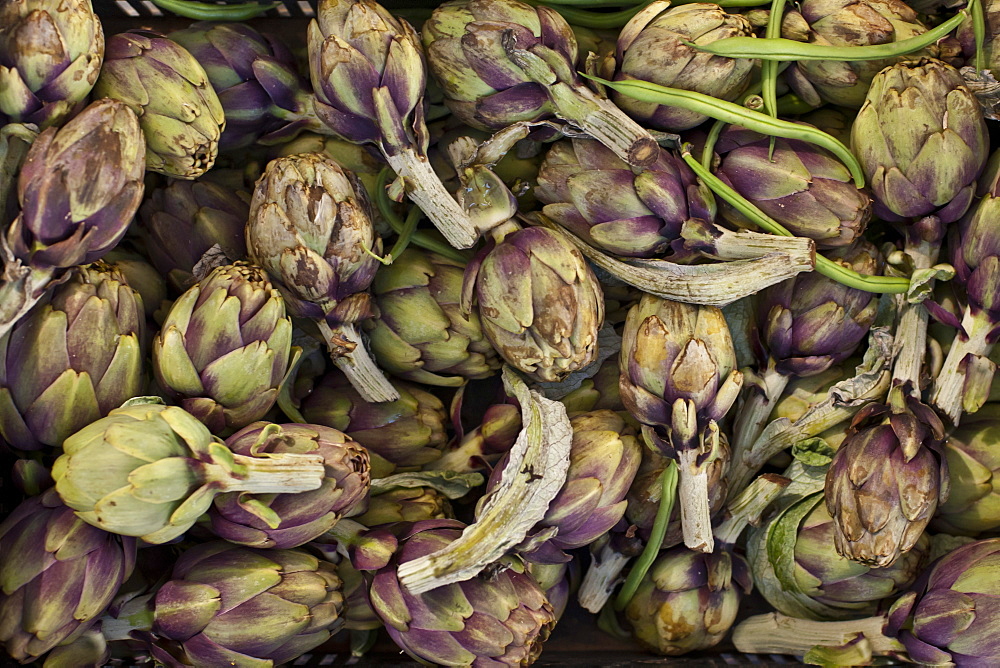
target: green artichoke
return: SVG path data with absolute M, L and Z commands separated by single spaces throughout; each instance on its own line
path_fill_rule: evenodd
M 974 415 L 967 415 L 960 426 L 949 435 L 944 446 L 949 476 L 949 495 L 947 500 L 939 506 L 933 525 L 937 529 L 951 534 L 972 535 L 995 531 L 1000 527 L 1000 480 L 997 473 L 1000 468 L 1000 449 L 997 445 L 1000 440 L 1000 406 L 991 403 L 986 405 Z
M 284 302 L 279 292 L 272 287 L 265 272 L 251 265 L 238 263 L 217 268 L 173 303 L 152 346 L 153 369 L 162 388 L 186 410 L 204 422 L 214 434 L 228 434 L 264 417 L 276 401 L 279 387 L 289 367 L 292 330 L 291 320 L 285 314 Z
M 139 536 L 149 543 L 166 543 L 187 531 L 209 507 L 217 494 L 242 491 L 253 493 L 292 493 L 318 489 L 324 479 L 324 467 L 320 455 L 290 454 L 272 454 L 261 458 L 235 454 L 213 436 L 199 420 L 179 407 L 156 404 L 138 404 L 116 409 L 63 441 L 63 453 L 54 463 L 52 473 L 59 496 L 85 521 L 100 528 L 127 536 Z
M 365 526 L 372 527 L 400 522 L 415 522 L 425 520 L 454 518 L 452 508 L 447 498 L 440 492 L 430 487 L 415 487 L 411 488 L 399 488 L 369 497 L 367 510 L 353 519 Z
M 73 270 L 68 281 L 58 286 L 47 303 L 33 310 L 0 340 L 0 435 L 15 448 L 30 450 L 61 446 L 67 437 L 121 405 L 124 401 L 142 393 L 146 346 L 143 300 L 126 282 L 122 274 L 108 265 L 97 263 Z

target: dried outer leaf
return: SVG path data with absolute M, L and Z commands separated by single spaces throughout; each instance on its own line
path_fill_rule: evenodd
M 536 391 L 532 391 L 510 367 L 504 366 L 503 378 L 506 391 L 517 399 L 521 405 L 523 427 L 511 451 L 498 485 L 492 494 L 482 499 L 477 510 L 477 520 L 466 528 L 460 537 L 442 549 L 400 565 L 398 575 L 401 584 L 416 595 L 441 586 L 470 579 L 523 541 L 532 527 L 543 518 L 548 507 L 566 481 L 572 440 L 572 430 L 564 404 L 547 399 Z
M 815 647 L 841 647 L 856 640 L 860 633 L 871 643 L 871 650 L 874 655 L 905 655 L 906 649 L 898 640 L 886 636 L 881 632 L 886 618 L 881 616 L 838 622 L 823 622 L 793 618 L 779 613 L 768 613 L 750 617 L 739 624 L 733 629 L 732 642 L 738 651 L 748 653 L 785 654 L 801 656 Z
M 711 264 L 683 265 L 657 259 L 631 259 L 626 262 L 601 252 L 540 214 L 534 213 L 529 219 L 561 234 L 578 248 L 594 264 L 625 282 L 651 294 L 667 299 L 688 303 L 723 306 L 806 271 L 812 271 L 815 266 L 815 244 L 812 240 L 794 237 L 780 237 L 752 232 L 728 232 L 717 239 L 714 250 L 718 257 L 737 256 L 741 259 Z
M 934 281 L 949 281 L 955 276 L 955 270 L 951 265 L 942 263 L 926 268 L 916 269 L 910 277 L 910 285 L 906 294 L 906 301 L 911 304 L 918 304 L 933 296 Z
M 460 473 L 453 471 L 439 471 L 435 470 L 399 473 L 371 481 L 371 495 L 375 496 L 400 489 L 422 487 L 435 489 L 449 499 L 458 499 L 464 496 L 470 491 L 482 484 L 485 480 L 482 474 L 476 472 Z
M 13 201 L 10 196 L 14 195 L 18 175 L 21 165 L 37 135 L 37 127 L 32 124 L 10 123 L 0 127 L 0 227 L 5 228 L 10 222 L 8 215 L 8 205 Z
M 595 376 L 606 360 L 619 354 L 621 348 L 622 338 L 611 325 L 605 323 L 598 334 L 598 353 L 593 362 L 584 368 L 574 372 L 561 381 L 537 383 L 537 386 L 548 399 L 559 400 L 566 396 L 580 387 L 584 381 Z

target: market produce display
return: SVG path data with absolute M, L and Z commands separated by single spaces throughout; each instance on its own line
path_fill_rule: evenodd
M 54 668 L 135 664 L 203 668 L 296 665 L 335 646 L 359 660 L 390 647 L 428 666 L 526 666 L 538 661 L 566 616 L 588 616 L 615 646 L 670 657 L 728 651 L 791 655 L 813 665 L 1000 665 L 1000 389 L 994 387 L 1000 320 L 1000 85 L 992 70 L 1000 52 L 1000 0 L 718 0 L 420 0 L 316 0 L 302 18 L 281 18 L 271 4 L 152 0 L 160 15 L 125 20 L 101 0 L 0 0 L 0 646 L 10 662 Z

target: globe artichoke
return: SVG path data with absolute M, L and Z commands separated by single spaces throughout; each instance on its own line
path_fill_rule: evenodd
M 753 35 L 751 23 L 742 14 L 730 14 L 714 3 L 694 3 L 671 7 L 669 3 L 660 0 L 635 16 L 621 31 L 614 56 L 606 59 L 600 67 L 604 78 L 614 80 L 642 80 L 669 87 L 693 91 L 729 101 L 735 100 L 748 87 L 754 60 L 720 57 L 698 51 L 697 46 L 732 37 Z M 612 100 L 633 118 L 643 124 L 657 129 L 675 131 L 692 128 L 706 120 L 707 116 L 693 111 L 638 101 L 619 93 L 612 93 Z
M 145 152 L 146 148 L 136 115 L 119 101 L 101 100 L 93 103 L 59 130 L 52 126 L 39 135 L 28 152 L 18 178 L 17 194 L 22 211 L 7 230 L 4 242 L 9 253 L 0 288 L 0 337 L 40 299 L 51 279 L 62 269 L 96 261 L 121 240 L 142 199 Z
M 715 199 L 700 184 L 685 163 L 674 153 L 660 148 L 656 161 L 636 175 L 627 164 L 598 142 L 584 137 L 558 141 L 549 150 L 539 171 L 535 196 L 544 204 L 543 213 L 593 246 L 618 255 L 633 257 L 660 257 L 668 253 L 672 243 L 680 239 L 682 225 L 691 218 L 712 221 L 715 215 Z
M 625 325 L 620 356 L 620 385 L 622 400 L 630 414 L 649 429 L 643 432 L 651 438 L 650 446 L 667 456 L 678 459 L 681 509 L 685 543 L 694 549 L 712 550 L 712 539 L 709 520 L 708 465 L 724 452 L 720 444 L 718 423 L 736 400 L 744 377 L 735 369 L 736 359 L 732 336 L 719 308 L 670 301 L 646 294 L 629 312 Z
M 107 42 L 105 62 L 93 91 L 94 97 L 108 97 L 121 100 L 138 115 L 146 141 L 146 165 L 148 169 L 177 178 L 194 179 L 207 171 L 214 165 L 218 152 L 218 142 L 226 123 L 223 108 L 201 64 L 185 48 L 153 31 L 134 30 L 111 36 Z
M 121 405 L 124 401 L 142 393 L 145 352 L 143 299 L 126 282 L 121 273 L 101 263 L 73 270 L 68 281 L 55 288 L 49 302 L 35 309 L 0 340 L 0 435 L 15 448 L 30 450 L 61 446 L 67 437 Z
M 104 32 L 90 0 L 73 0 L 65 3 L 52 0 L 12 0 L 0 6 L 0 117 L 6 115 L 10 122 L 32 123 L 43 129 L 52 125 L 59 125 L 82 108 L 100 72 L 104 54 Z
M 575 413 L 603 409 L 618 411 L 626 411 L 621 399 L 619 379 L 620 375 L 619 360 L 617 356 L 612 355 L 603 363 L 592 377 L 584 380 L 579 387 L 560 399 L 567 409 L 567 413 L 571 416 Z
M 890 392 L 888 404 L 867 404 L 854 418 L 845 440 L 834 457 L 826 476 L 826 503 L 835 523 L 834 539 L 838 553 L 859 563 L 883 568 L 891 565 L 916 544 L 941 501 L 948 498 L 947 462 L 939 451 L 944 432 L 940 418 L 929 407 L 910 396 L 905 386 L 896 386 Z
M 300 550 L 258 550 L 216 541 L 191 547 L 178 558 L 169 580 L 156 591 L 152 631 L 159 646 L 154 654 L 158 661 L 201 667 L 228 665 L 244 666 L 288 663 L 323 643 L 343 625 L 343 604 L 342 584 L 335 565 Z
M 83 635 L 111 603 L 119 588 L 132 572 L 136 555 L 136 539 L 111 534 L 90 525 L 78 518 L 72 509 L 63 505 L 55 491 L 51 489 L 42 495 L 29 498 L 16 507 L 0 525 L 0 642 L 15 661 L 26 663 L 34 661 L 53 648 L 71 643 Z
M 369 338 L 370 349 L 381 366 L 397 377 L 432 385 L 458 386 L 470 379 L 486 378 L 495 373 L 500 363 L 495 350 L 485 338 L 478 313 L 463 314 L 460 304 L 465 265 L 438 255 L 408 248 L 389 265 L 378 269 L 373 285 L 373 295 L 378 317 L 365 322 L 364 328 Z
M 483 130 L 499 130 L 519 121 L 534 121 L 557 116 L 608 146 L 618 157 L 633 166 L 644 167 L 655 162 L 658 149 L 652 137 L 609 102 L 596 96 L 583 85 L 576 73 L 577 45 L 572 29 L 556 11 L 544 6 L 536 7 L 514 0 L 450 0 L 439 5 L 423 27 L 423 40 L 430 69 L 443 90 L 447 106 L 464 123 Z
M 170 33 L 168 37 L 189 51 L 204 68 L 211 86 L 218 95 L 226 120 L 226 125 L 219 142 L 220 151 L 230 151 L 261 143 L 266 144 L 287 141 L 306 129 L 315 131 L 324 128 L 313 112 L 313 99 L 308 85 L 297 72 L 295 59 L 285 45 L 270 35 L 258 32 L 245 23 L 201 21 L 181 30 Z
M 944 445 L 949 477 L 949 495 L 947 500 L 939 506 L 937 514 L 932 522 L 932 526 L 948 534 L 971 535 L 994 531 L 1000 527 L 1000 490 L 995 482 L 995 471 L 1000 468 L 999 452 L 996 446 L 1000 433 L 1000 406 L 990 403 L 973 416 L 967 416 L 960 426 L 949 435 Z
M 285 315 L 284 301 L 262 270 L 244 262 L 217 268 L 173 303 L 152 346 L 153 367 L 157 380 L 166 393 L 218 434 L 230 433 L 264 417 L 276 401 L 279 387 L 289 367 L 292 330 L 291 320 Z
M 956 69 L 933 58 L 896 64 L 881 71 L 874 78 L 864 103 L 852 127 L 851 146 L 863 169 L 874 200 L 874 214 L 883 220 L 898 221 L 932 215 L 947 223 L 957 220 L 970 206 L 976 190 L 976 181 L 985 165 L 988 153 L 987 129 L 978 103 Z
M 479 575 L 459 583 L 446 585 L 423 594 L 413 595 L 399 583 L 396 572 L 399 565 L 448 545 L 460 535 L 463 525 L 454 520 L 429 520 L 412 524 L 397 525 L 399 548 L 389 563 L 372 575 L 369 595 L 372 608 L 382 620 L 390 636 L 405 653 L 420 661 L 444 666 L 529 665 L 538 657 L 555 621 L 554 611 L 538 584 L 530 575 L 511 569 L 499 569 L 492 575 Z
M 847 47 L 888 44 L 919 36 L 927 31 L 913 8 L 900 0 L 806 0 L 784 16 L 782 29 L 784 37 L 814 44 Z M 804 60 L 794 63 L 785 74 L 786 79 L 796 92 L 814 107 L 826 102 L 856 109 L 862 106 L 867 92 L 876 74 L 893 63 L 895 59 L 873 59 L 857 61 Z
M 715 172 L 721 179 L 758 208 L 794 234 L 814 239 L 821 250 L 849 245 L 862 236 L 871 215 L 871 199 L 856 187 L 848 169 L 832 155 L 818 146 L 799 140 L 768 137 L 738 126 L 730 126 L 719 137 L 714 149 L 722 158 Z M 720 209 L 723 217 L 737 225 L 746 226 L 747 220 L 732 208 L 724 206 Z
M 259 422 L 248 426 L 227 439 L 226 446 L 237 454 L 247 456 L 262 456 L 268 453 L 290 453 L 322 456 L 325 468 L 324 481 L 318 489 L 295 494 L 255 495 L 232 492 L 217 496 L 209 513 L 214 534 L 231 542 L 257 548 L 288 548 L 300 546 L 322 535 L 342 517 L 359 509 L 368 494 L 370 483 L 370 468 L 368 452 L 342 432 L 318 425 L 293 424 L 277 425 Z
M 431 487 L 415 487 L 411 488 L 399 488 L 370 496 L 366 511 L 353 519 L 366 527 L 375 527 L 400 522 L 416 522 L 426 520 L 454 518 L 452 508 L 447 498 L 440 492 Z
M 121 244 L 105 255 L 102 261 L 121 274 L 129 286 L 138 293 L 142 300 L 142 304 L 148 322 L 154 322 L 154 315 L 164 304 L 167 300 L 167 284 L 160 272 L 144 257 L 127 246 Z M 151 331 L 147 328 L 147 338 L 151 339 L 155 330 Z M 143 341 L 144 346 L 150 341 Z
M 179 407 L 156 404 L 138 404 L 116 409 L 63 441 L 63 454 L 55 461 L 52 471 L 56 490 L 64 503 L 77 511 L 77 516 L 92 525 L 127 536 L 139 536 L 149 543 L 167 542 L 183 534 L 209 508 L 216 494 L 228 492 L 271 493 L 293 493 L 317 489 L 322 484 L 324 469 L 321 456 L 289 453 L 258 457 L 235 454 L 214 438 L 202 423 Z
M 393 16 L 374 0 L 322 0 L 308 31 L 309 62 L 317 115 L 333 133 L 353 142 L 374 144 L 398 176 L 396 191 L 405 194 L 425 212 L 453 246 L 466 249 L 475 243 L 478 232 L 468 215 L 447 191 L 431 167 L 427 157 L 428 133 L 424 116 L 424 93 L 426 86 L 426 68 L 418 36 L 410 24 Z
M 373 253 L 381 253 L 381 240 L 374 232 L 367 195 L 353 174 L 322 154 L 303 154 L 272 160 L 255 187 L 246 229 L 247 246 L 251 259 L 269 273 L 284 296 L 291 314 L 314 319 L 320 327 L 335 362 L 368 401 L 390 401 L 399 397 L 369 357 L 354 324 L 371 315 L 370 296 L 366 291 L 373 280 L 379 263 Z
M 597 335 L 603 321 L 604 303 L 600 284 L 578 250 L 561 237 L 544 228 L 532 227 L 511 232 L 484 256 L 480 266 L 470 264 L 466 274 L 466 281 L 475 280 L 475 293 L 484 333 L 507 363 L 538 381 L 560 381 L 569 374 L 590 364 L 597 354 Z
M 247 259 L 245 228 L 249 213 L 250 193 L 243 190 L 233 190 L 209 181 L 172 180 L 164 186 L 153 189 L 140 209 L 136 227 L 143 249 L 159 272 L 168 280 L 174 290 L 183 291 L 194 285 L 193 269 L 209 249 L 217 244 L 231 262 Z

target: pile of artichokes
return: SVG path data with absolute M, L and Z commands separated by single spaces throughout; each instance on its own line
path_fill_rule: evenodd
M 1000 334 L 1000 148 L 997 144 L 1000 0 L 740 0 L 715 3 L 624 0 L 455 0 L 437 1 L 316 0 L 306 19 L 281 19 L 270 4 L 153 0 L 163 16 L 106 35 L 116 5 L 89 0 L 2 0 L 0 25 L 0 644 L 12 662 L 48 666 L 276 666 L 345 646 L 357 658 L 395 646 L 419 663 L 450 666 L 527 666 L 538 659 L 562 616 L 591 613 L 610 643 L 668 656 L 718 649 L 792 655 L 815 665 L 1000 665 L 1000 390 L 994 384 Z

